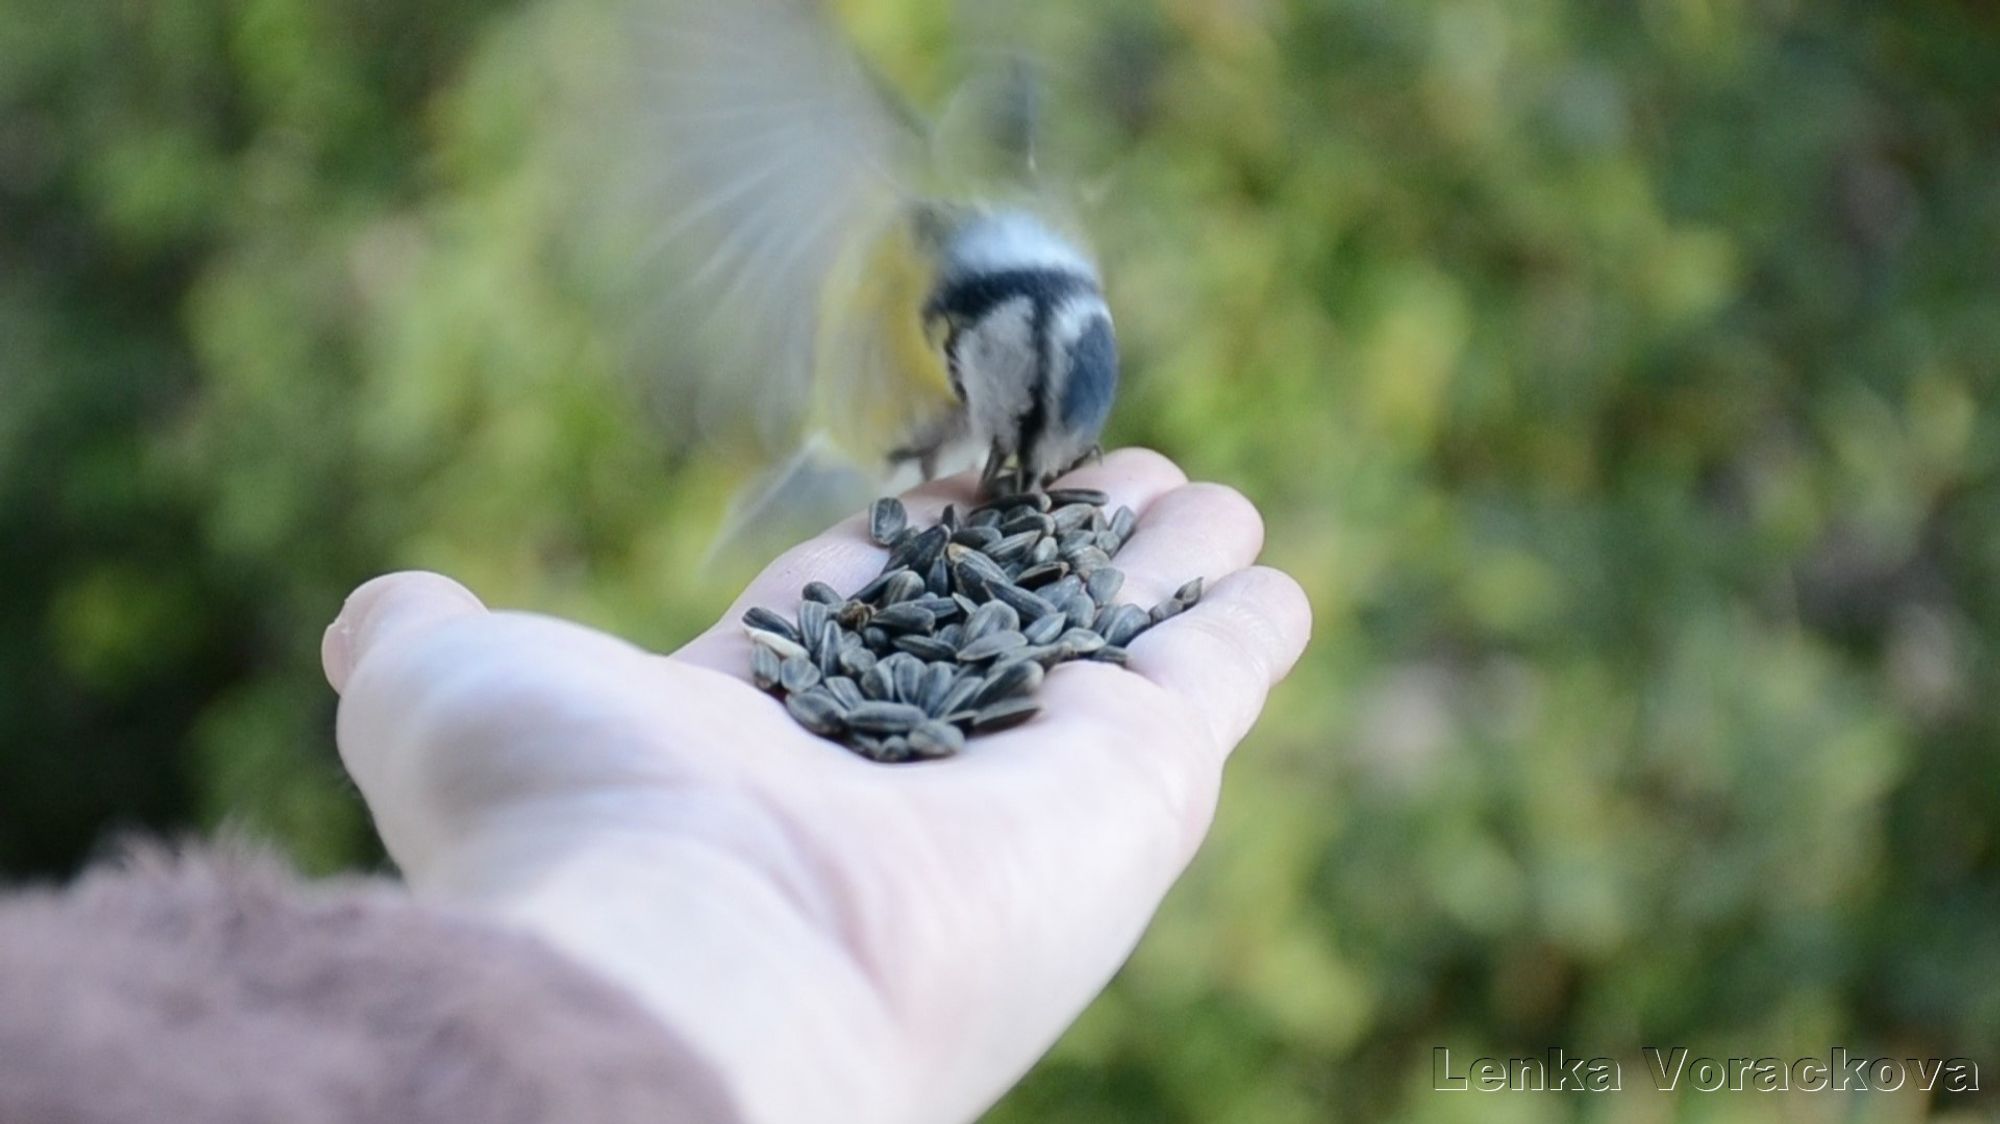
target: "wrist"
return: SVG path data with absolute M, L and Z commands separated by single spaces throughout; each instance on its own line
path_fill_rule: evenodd
M 807 880 L 785 878 L 770 847 L 746 846 L 737 816 L 728 842 L 681 830 L 669 835 L 644 825 L 685 824 L 687 811 L 620 797 L 614 807 L 520 807 L 433 854 L 421 870 L 408 872 L 417 891 L 533 934 L 634 998 L 666 1026 L 715 1077 L 751 1124 L 815 1121 L 881 1124 L 909 1119 L 912 1062 L 907 1038 L 863 965 L 836 935 L 842 928 L 791 889 Z M 588 833 L 572 829 L 577 822 L 594 822 Z

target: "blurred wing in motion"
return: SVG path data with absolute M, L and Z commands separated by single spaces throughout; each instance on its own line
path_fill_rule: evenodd
M 815 425 L 814 355 L 830 276 L 907 208 L 911 189 L 904 172 L 919 155 L 921 136 L 816 11 L 792 0 L 631 0 L 620 5 L 615 42 L 620 56 L 607 85 L 584 98 L 574 119 L 587 136 L 577 168 L 586 220 L 636 329 L 636 360 L 677 435 L 706 443 L 751 437 L 767 456 L 789 455 L 811 436 Z

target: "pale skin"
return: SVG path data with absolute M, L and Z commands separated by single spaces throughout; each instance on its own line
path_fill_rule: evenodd
M 882 565 L 857 516 L 789 552 L 762 573 L 715 627 L 669 656 L 645 651 L 610 635 L 544 616 L 488 610 L 465 588 L 435 573 L 395 573 L 359 587 L 326 634 L 324 668 L 340 695 L 339 748 L 389 850 L 418 898 L 535 932 L 639 998 L 732 1093 L 746 1121 L 929 1124 L 972 1119 L 1026 1071 L 1111 977 L 1202 840 L 1216 804 L 1223 764 L 1307 642 L 1311 610 L 1294 580 L 1255 563 L 1264 530 L 1255 508 L 1228 487 L 1193 483 L 1157 453 L 1125 449 L 1061 481 L 1104 490 L 1139 513 L 1138 530 L 1116 561 L 1129 574 L 1121 598 L 1150 606 L 1196 575 L 1210 582 L 1201 604 L 1133 641 L 1130 666 L 1060 665 L 1043 686 L 1044 714 L 1022 727 L 974 740 L 960 758 L 916 765 L 874 765 L 805 732 L 747 679 L 748 648 L 737 618 L 751 604 L 791 613 L 807 580 L 854 590 Z M 907 494 L 913 522 L 933 522 L 945 501 L 968 502 L 972 481 L 957 476 Z

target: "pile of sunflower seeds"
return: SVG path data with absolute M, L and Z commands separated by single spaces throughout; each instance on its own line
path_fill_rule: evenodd
M 1041 709 L 1033 696 L 1050 667 L 1082 658 L 1124 665 L 1128 643 L 1147 628 L 1197 603 L 1203 584 L 1197 577 L 1151 611 L 1114 601 L 1124 577 L 1110 561 L 1132 533 L 1136 516 L 1127 506 L 1107 515 L 1108 495 L 1091 489 L 1055 489 L 994 497 L 961 514 L 948 505 L 936 526 L 910 527 L 905 507 L 893 497 L 876 501 L 870 512 L 870 537 L 890 552 L 880 575 L 849 597 L 818 581 L 805 586 L 796 620 L 759 606 L 742 618 L 752 642 L 751 676 L 758 687 L 781 695 L 790 714 L 804 727 L 878 762 L 902 762 L 948 757 L 964 749 L 967 736 L 1009 728 L 1033 717 Z

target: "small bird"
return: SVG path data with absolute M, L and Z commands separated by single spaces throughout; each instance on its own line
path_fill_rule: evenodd
M 986 489 L 1040 485 L 1095 454 L 1118 387 L 1119 352 L 1098 269 L 1064 207 L 1036 169 L 1035 85 L 1017 61 L 993 80 L 967 84 L 936 125 L 910 111 L 805 0 L 633 0 L 620 38 L 628 81 L 584 124 L 616 151 L 591 167 L 593 206 L 614 222 L 621 251 L 646 264 L 652 373 L 682 428 L 697 442 L 749 427 L 782 461 L 739 502 L 731 523 L 740 526 L 801 505 L 852 504 L 910 474 L 926 479 L 983 461 Z

